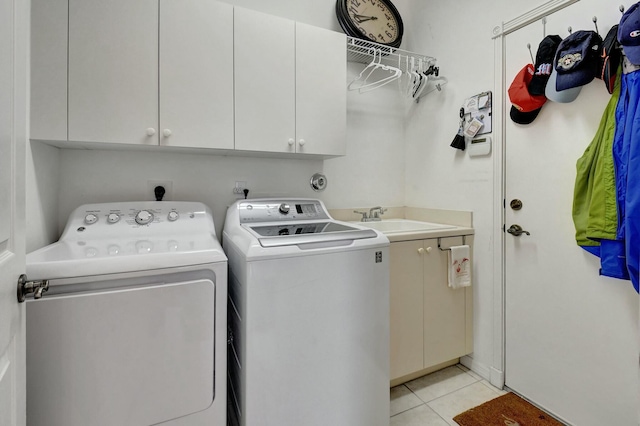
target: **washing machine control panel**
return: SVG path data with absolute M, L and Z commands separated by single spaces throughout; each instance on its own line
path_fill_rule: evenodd
M 244 201 L 238 204 L 240 223 L 245 224 L 251 223 L 289 221 L 312 220 L 320 220 L 331 219 L 323 205 L 319 200 L 299 199 L 287 199 L 285 200 L 250 200 Z

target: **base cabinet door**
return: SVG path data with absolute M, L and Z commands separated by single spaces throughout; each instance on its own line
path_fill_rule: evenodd
M 421 251 L 424 243 L 420 240 L 392 243 L 390 249 L 390 376 L 392 380 L 423 369 L 424 361 L 423 353 L 424 343 L 423 308 L 423 258 Z

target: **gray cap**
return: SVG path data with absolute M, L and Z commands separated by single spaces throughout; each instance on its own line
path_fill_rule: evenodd
M 582 86 L 571 88 L 566 90 L 558 91 L 556 88 L 557 72 L 554 66 L 551 75 L 547 83 L 545 90 L 545 95 L 547 99 L 553 102 L 562 103 L 568 103 L 573 102 L 577 98 L 580 93 Z

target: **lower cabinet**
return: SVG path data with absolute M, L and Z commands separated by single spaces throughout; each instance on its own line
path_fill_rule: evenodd
M 472 352 L 472 287 L 453 289 L 449 288 L 447 281 L 448 252 L 438 249 L 438 239 L 428 239 L 396 242 L 391 243 L 390 256 L 390 376 L 394 385 L 427 373 L 429 369 L 448 362 L 454 362 L 460 357 Z M 463 244 L 462 236 L 441 238 L 442 248 Z M 466 243 L 471 245 L 472 237 L 466 236 Z

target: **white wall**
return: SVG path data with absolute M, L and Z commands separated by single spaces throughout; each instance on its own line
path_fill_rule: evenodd
M 26 221 L 27 226 L 26 245 L 27 253 L 58 239 L 59 234 L 57 221 L 58 213 L 59 180 L 61 172 L 60 161 L 60 149 L 35 142 L 27 144 L 26 179 L 26 210 L 27 214 Z

